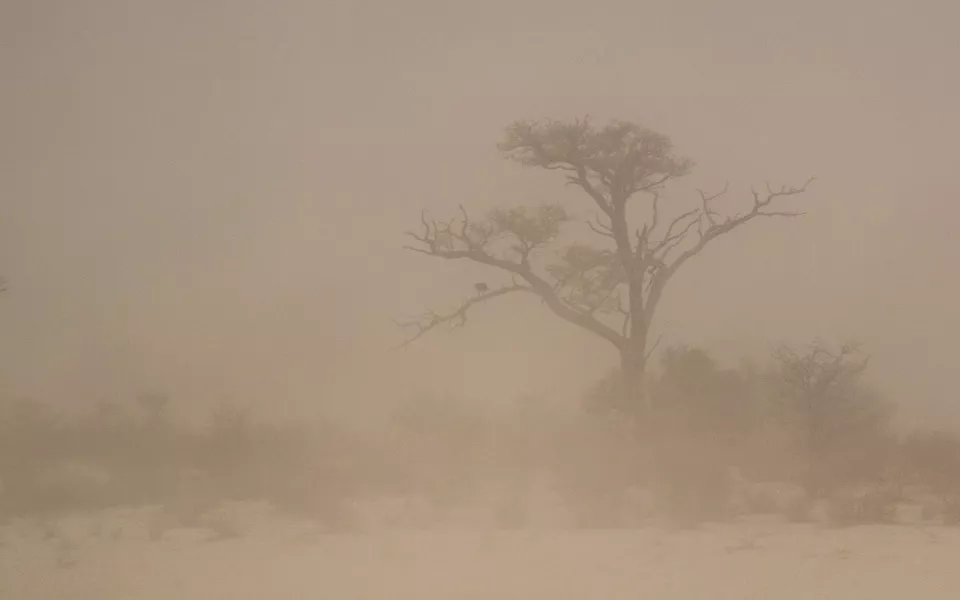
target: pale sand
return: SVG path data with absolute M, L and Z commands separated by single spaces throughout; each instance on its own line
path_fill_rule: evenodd
M 927 600 L 960 598 L 960 529 L 907 526 L 868 526 L 845 529 L 757 522 L 745 524 L 712 525 L 684 532 L 653 528 L 615 531 L 442 531 L 303 535 L 276 527 L 250 532 L 239 538 L 213 542 L 183 531 L 169 532 L 161 541 L 66 533 L 47 540 L 25 530 L 8 527 L 0 553 L 0 597 L 4 600 L 246 600 L 324 599 L 497 600 L 639 600 L 780 600 L 799 599 Z

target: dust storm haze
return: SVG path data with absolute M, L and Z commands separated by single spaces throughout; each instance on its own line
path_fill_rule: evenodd
M 139 572 L 133 557 L 167 556 L 189 592 L 239 594 L 196 581 L 235 564 L 262 564 L 287 521 L 261 546 L 173 559 L 194 540 L 168 523 L 121 554 L 123 535 L 76 541 L 109 489 L 122 489 L 123 507 L 163 504 L 148 483 L 114 484 L 127 473 L 149 471 L 138 462 L 91 472 L 84 439 L 108 439 L 125 449 L 122 431 L 154 425 L 143 457 L 178 453 L 165 472 L 220 473 L 281 457 L 291 476 L 236 477 L 204 495 L 222 500 L 277 500 L 250 490 L 283 488 L 284 514 L 338 522 L 337 539 L 303 533 L 323 550 L 275 550 L 284 573 L 296 579 L 317 559 L 336 582 L 303 583 L 302 589 L 396 598 L 344 570 L 377 572 L 438 597 L 469 597 L 455 577 L 503 597 L 488 581 L 525 577 L 516 565 L 525 560 L 596 573 L 610 597 L 635 597 L 617 579 L 638 560 L 659 573 L 643 590 L 658 597 L 713 597 L 709 587 L 669 595 L 687 577 L 685 559 L 719 577 L 763 582 L 737 590 L 754 597 L 782 597 L 763 587 L 796 578 L 789 554 L 851 552 L 863 562 L 830 567 L 830 590 L 918 593 L 914 580 L 877 581 L 877 544 L 935 565 L 947 559 L 900 529 L 862 535 L 722 520 L 715 530 L 631 533 L 638 516 L 605 522 L 595 500 L 619 484 L 637 494 L 639 470 L 700 473 L 690 460 L 651 466 L 646 446 L 600 416 L 576 416 L 586 396 L 617 395 L 609 375 L 621 360 L 611 344 L 559 318 L 531 295 L 504 295 L 470 307 L 468 322 L 451 334 L 438 329 L 397 350 L 409 334 L 395 324 L 432 309 L 444 314 L 512 279 L 497 268 L 406 251 L 423 209 L 434 220 L 458 219 L 460 204 L 478 221 L 492 209 L 560 203 L 573 221 L 589 219 L 597 205 L 558 171 L 518 165 L 498 149 L 506 127 L 520 120 L 574 123 L 588 114 L 597 129 L 618 119 L 663 133 L 696 166 L 663 196 L 671 218 L 700 204 L 699 192 L 730 188 L 719 211 L 730 216 L 753 207 L 751 188 L 812 185 L 775 206 L 804 216 L 758 220 L 719 238 L 669 280 L 649 335 L 653 397 L 710 396 L 729 383 L 736 398 L 790 397 L 790 368 L 814 365 L 825 378 L 850 377 L 849 397 L 895 407 L 888 427 L 896 432 L 960 428 L 955 367 L 960 329 L 959 241 L 951 233 L 960 216 L 956 142 L 960 135 L 960 44 L 954 30 L 960 11 L 952 2 L 594 2 L 451 2 L 49 1 L 1 1 L 0 278 L 0 405 L 35 429 L 1 428 L 0 523 L 10 516 L 0 558 L 23 546 L 25 570 L 0 567 L 0 596 L 51 598 L 67 592 L 73 572 L 94 590 L 99 566 L 123 563 L 132 575 L 105 585 L 120 597 L 164 597 L 171 589 Z M 582 530 L 558 540 L 417 532 L 415 537 L 368 538 L 356 533 L 365 517 L 343 517 L 345 498 L 443 496 L 447 512 L 472 493 L 450 487 L 469 470 L 470 482 L 563 480 L 593 516 L 572 518 Z M 960 470 L 960 451 L 951 436 L 918 440 L 857 428 L 856 485 L 872 472 L 936 495 L 940 523 L 960 519 L 960 477 L 923 476 L 931 452 L 951 452 L 944 471 Z M 771 467 L 723 455 L 754 480 L 780 480 L 793 492 L 811 493 L 811 477 L 776 440 L 784 462 Z M 718 442 L 725 452 L 755 456 L 767 434 L 746 418 L 723 432 L 750 443 Z M 312 484 L 289 483 L 318 469 L 339 492 L 321 519 L 302 506 L 304 497 L 329 499 Z M 544 579 L 527 591 L 592 595 L 587 580 Z M 78 473 L 66 474 L 34 447 L 56 438 Z M 76 486 L 97 487 L 83 499 L 83 524 L 49 524 L 75 512 L 56 486 L 73 500 Z M 110 438 L 84 418 L 119 405 Z M 329 422 L 351 424 L 321 441 L 287 424 L 337 428 Z M 44 471 L 42 519 L 24 487 Z M 431 584 L 429 565 L 445 556 L 456 575 Z M 219 520 L 211 526 L 229 544 L 255 544 Z M 870 359 L 864 372 L 839 347 L 851 339 Z M 348 461 L 299 461 L 307 451 L 347 455 Z M 403 430 L 404 439 L 370 433 L 385 422 Z M 60 580 L 38 575 L 55 552 Z M 838 500 L 825 509 L 827 522 L 845 521 Z M 616 558 L 603 565 L 583 549 L 596 547 Z M 501 505 L 494 522 L 525 521 Z M 943 543 L 960 543 L 955 530 L 934 528 Z M 23 406 L 41 406 L 45 416 L 23 420 Z M 666 456 L 697 455 L 687 446 Z

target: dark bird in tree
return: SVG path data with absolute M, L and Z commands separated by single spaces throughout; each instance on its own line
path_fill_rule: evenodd
M 487 284 L 483 282 L 479 282 L 474 285 L 474 287 L 478 294 L 483 294 L 489 291 L 489 288 Z

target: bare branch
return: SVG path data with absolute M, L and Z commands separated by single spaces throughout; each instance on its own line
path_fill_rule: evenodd
M 700 189 L 697 190 L 701 198 L 702 205 L 701 214 L 708 222 L 711 226 L 717 225 L 715 217 L 720 215 L 711 209 L 709 205 L 712 201 L 726 194 L 729 189 L 729 183 L 726 183 L 724 187 L 720 192 L 710 195 L 708 195 Z
M 611 215 L 613 211 L 612 202 L 602 194 L 593 186 L 589 180 L 587 170 L 581 165 L 575 165 L 576 175 L 568 177 L 568 179 L 583 189 L 594 201 L 601 210 L 606 214 Z
M 594 215 L 595 222 L 586 221 L 586 223 L 591 230 L 600 235 L 611 238 L 615 238 L 611 227 L 600 222 L 598 215 Z
M 625 307 L 623 305 L 623 297 L 619 290 L 617 292 L 617 303 L 616 310 L 623 315 L 623 320 L 621 328 L 621 334 L 625 340 L 628 335 L 629 326 L 631 317 L 631 312 L 629 306 Z
M 782 381 L 810 400 L 815 400 L 824 396 L 836 385 L 842 384 L 842 378 L 856 378 L 866 370 L 870 357 L 866 356 L 860 361 L 853 360 L 854 355 L 863 355 L 857 343 L 844 343 L 837 352 L 833 351 L 821 340 L 816 340 L 803 354 L 786 345 L 782 345 L 773 352 L 773 357 L 780 365 L 780 376 Z
M 662 239 L 649 249 L 649 254 L 659 257 L 661 260 L 668 254 L 671 249 L 684 240 L 692 227 L 700 222 L 699 215 L 701 210 L 695 209 L 681 214 L 672 221 Z M 679 231 L 675 232 L 673 230 L 687 219 L 691 219 Z
M 526 252 L 521 248 L 521 258 L 519 262 L 496 256 L 476 244 L 468 245 L 468 240 L 464 239 L 464 228 L 451 232 L 451 227 L 437 224 L 427 224 L 425 233 L 421 235 L 412 232 L 407 234 L 418 242 L 420 246 L 404 246 L 409 250 L 430 256 L 450 260 L 465 259 L 499 269 L 509 273 L 524 282 L 529 291 L 539 296 L 551 311 L 564 320 L 581 327 L 607 340 L 619 348 L 624 344 L 623 335 L 595 318 L 589 308 L 581 308 L 563 300 L 555 286 L 535 273 L 525 258 Z M 446 248 L 437 242 L 437 235 L 450 234 L 456 242 L 460 242 L 460 247 Z M 534 231 L 536 235 L 549 237 L 552 232 Z M 514 234 L 516 228 L 511 229 L 508 221 L 504 230 Z M 540 242 L 538 237 L 530 243 Z M 523 240 L 522 234 L 518 234 L 517 238 Z
M 461 203 L 459 206 L 462 216 L 461 239 L 466 243 L 467 247 L 472 249 L 473 245 L 468 235 L 469 218 L 465 209 Z
M 608 302 L 619 288 L 615 285 L 609 287 L 609 289 L 606 294 L 602 296 L 591 306 L 586 306 L 586 313 L 592 315 L 596 313 L 600 309 L 606 306 Z
M 676 175 L 671 173 L 663 176 L 657 180 L 632 187 L 629 192 L 631 196 L 635 192 L 645 191 L 653 191 L 660 188 Z
M 663 335 L 660 335 L 654 343 L 645 354 L 645 359 L 648 361 L 662 340 Z
M 789 211 L 774 211 L 767 209 L 775 199 L 804 193 L 815 178 L 810 178 L 800 187 L 783 186 L 780 190 L 774 190 L 769 187 L 765 198 L 753 189 L 754 205 L 752 209 L 719 222 L 711 217 L 708 221 L 709 225 L 706 229 L 700 231 L 697 243 L 683 252 L 669 264 L 665 263 L 655 271 L 650 283 L 647 303 L 648 317 L 655 308 L 669 279 L 691 258 L 699 254 L 710 242 L 758 217 L 796 217 L 804 213 Z M 662 240 L 659 250 L 661 259 L 665 260 L 665 249 L 667 253 L 679 244 L 694 224 L 702 225 L 705 218 L 703 211 L 709 210 L 709 202 L 726 192 L 726 188 L 721 192 L 712 196 L 703 195 L 702 200 L 707 208 L 698 209 L 680 216 L 672 223 L 663 241 L 670 240 L 669 245 L 664 245 Z M 696 219 L 687 224 L 679 234 L 669 235 L 672 228 L 680 220 L 696 214 Z
M 771 211 L 765 210 L 776 198 L 795 195 L 804 192 L 813 179 L 811 178 L 802 186 L 798 188 L 785 186 L 779 191 L 769 191 L 765 199 L 761 199 L 755 190 L 753 191 L 754 199 L 754 207 L 748 212 L 731 217 L 722 222 L 710 226 L 703 232 L 699 241 L 696 245 L 686 251 L 670 266 L 671 270 L 675 270 L 687 260 L 701 251 L 708 243 L 757 217 L 777 217 L 782 216 L 791 217 L 803 215 L 802 213 L 789 211 Z
M 660 196 L 658 192 L 653 192 L 652 211 L 652 217 L 649 225 L 648 232 L 652 232 L 655 231 L 659 223 L 659 204 Z
M 482 302 L 514 292 L 522 292 L 533 293 L 531 286 L 514 283 L 514 284 L 483 293 L 467 300 L 455 311 L 443 314 L 432 311 L 428 311 L 419 318 L 402 322 L 395 321 L 395 324 L 404 329 L 414 329 L 415 333 L 402 343 L 393 349 L 399 349 L 409 345 L 435 328 L 445 325 L 449 325 L 453 328 L 459 328 L 466 324 L 469 309 Z

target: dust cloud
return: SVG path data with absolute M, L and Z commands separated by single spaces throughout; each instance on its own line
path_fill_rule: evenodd
M 960 12 L 951 2 L 599 2 L 254 2 L 8 1 L 0 4 L 0 120 L 0 598 L 294 597 L 331 595 L 362 598 L 619 597 L 707 598 L 956 596 L 946 562 L 960 542 L 960 421 L 953 365 L 960 336 L 957 221 L 954 141 L 960 136 L 960 49 L 952 27 Z M 706 238 L 704 248 L 674 270 L 670 264 Z M 634 254 L 635 282 L 623 266 L 623 244 Z M 623 231 L 616 229 L 619 201 L 630 204 Z M 735 222 L 754 209 L 781 214 Z

